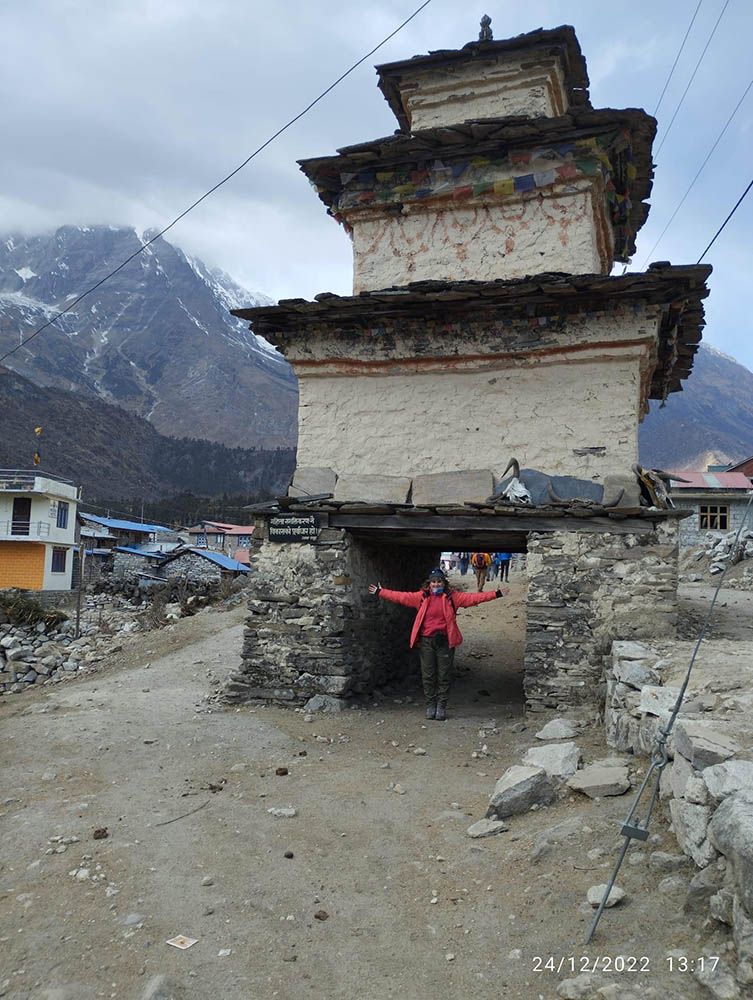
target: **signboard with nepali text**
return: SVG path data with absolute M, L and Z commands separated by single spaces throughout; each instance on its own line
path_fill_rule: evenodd
M 317 540 L 320 528 L 319 516 L 315 514 L 301 515 L 286 514 L 272 516 L 269 521 L 269 540 L 273 542 L 313 542 Z

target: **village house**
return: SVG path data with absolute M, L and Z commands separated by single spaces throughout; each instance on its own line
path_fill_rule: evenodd
M 254 525 L 240 525 L 229 523 L 209 521 L 206 520 L 186 530 L 190 540 L 190 544 L 195 547 L 209 548 L 228 553 L 234 553 L 236 549 L 240 548 L 248 550 L 251 545 L 254 532 Z
M 592 107 L 585 61 L 573 28 L 565 26 L 495 42 L 485 26 L 478 42 L 376 67 L 379 86 L 398 122 L 397 133 L 299 163 L 327 210 L 353 240 L 353 295 L 284 300 L 275 306 L 233 310 L 286 355 L 300 382 L 297 466 L 289 495 L 256 509 L 257 552 L 242 667 L 227 686 L 228 699 L 262 697 L 293 701 L 319 692 L 343 695 L 369 691 L 408 670 L 403 612 L 370 599 L 366 584 L 380 579 L 397 589 L 414 589 L 443 549 L 526 552 L 529 580 L 523 678 L 529 711 L 603 704 L 605 662 L 613 640 L 673 635 L 677 618 L 677 511 L 641 506 L 635 475 L 638 424 L 652 399 L 665 400 L 689 376 L 702 332 L 709 266 L 653 264 L 645 271 L 611 275 L 614 262 L 629 262 L 648 211 L 656 120 L 642 110 Z M 541 488 L 528 505 L 506 499 L 504 474 L 512 457 Z
M 81 490 L 69 480 L 37 470 L 0 470 L 0 589 L 19 588 L 34 591 L 66 591 L 71 589 L 77 524 L 77 508 Z
M 678 479 L 672 479 L 670 489 L 673 501 L 678 508 L 692 511 L 692 515 L 680 522 L 679 537 L 681 546 L 697 546 L 705 543 L 709 533 L 718 536 L 737 531 L 744 519 L 753 486 L 749 477 L 740 471 L 717 471 L 717 467 L 711 467 L 705 472 L 684 471 L 677 473 Z
M 110 548 L 126 546 L 139 548 L 150 543 L 167 534 L 171 533 L 171 529 L 165 526 L 115 518 L 105 517 L 88 513 L 82 511 L 80 517 L 84 527 L 106 529 L 109 539 L 114 539 L 114 544 Z

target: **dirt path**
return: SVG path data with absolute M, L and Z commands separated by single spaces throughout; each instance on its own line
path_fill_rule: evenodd
M 244 612 L 204 613 L 132 644 L 103 673 L 1 702 L 0 719 L 4 734 L 0 885 L 0 996 L 21 1000 L 86 1000 L 99 996 L 139 1000 L 151 976 L 166 974 L 181 1000 L 246 1000 L 287 998 L 555 998 L 557 984 L 600 956 L 645 956 L 651 972 L 606 977 L 624 987 L 652 983 L 666 996 L 692 998 L 704 995 L 691 976 L 668 972 L 664 953 L 672 947 L 691 955 L 701 946 L 681 909 L 683 893 L 656 891 L 663 875 L 648 867 L 648 846 L 620 874 L 628 900 L 606 914 L 593 946 L 582 944 L 592 913 L 584 903 L 587 887 L 605 881 L 620 843 L 617 824 L 627 810 L 627 798 L 563 802 L 510 821 L 510 832 L 482 841 L 468 839 L 466 828 L 483 816 L 493 782 L 530 747 L 539 719 L 522 732 L 522 585 L 514 579 L 511 599 L 462 614 L 466 638 L 448 723 L 426 723 L 416 691 L 306 723 L 298 710 L 258 707 L 224 710 L 207 705 L 208 671 L 219 677 L 236 665 Z M 608 756 L 601 730 L 597 725 L 578 740 L 588 758 Z M 164 943 L 179 933 L 199 940 L 183 952 Z M 541 848 L 540 834 L 560 824 L 560 844 Z M 294 819 L 276 819 L 266 810 L 287 805 L 298 810 Z M 657 825 L 659 848 L 674 851 L 673 840 Z M 49 838 L 80 837 L 66 847 Z M 105 826 L 110 836 L 94 840 L 94 830 Z M 560 972 L 546 970 L 550 955 Z

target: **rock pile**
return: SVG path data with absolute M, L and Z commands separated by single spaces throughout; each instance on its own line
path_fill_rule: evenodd
M 683 570 L 680 578 L 683 583 L 707 583 L 708 576 L 715 577 L 738 563 L 743 563 L 740 572 L 725 577 L 724 586 L 736 589 L 753 589 L 753 529 L 743 528 L 738 542 L 736 530 L 721 535 L 710 532 L 705 536 L 703 544 L 687 551 L 683 554 L 682 561 Z
M 630 787 L 627 760 L 619 758 L 610 758 L 593 762 L 580 769 L 582 752 L 575 742 L 561 740 L 560 742 L 532 746 L 523 757 L 522 764 L 509 767 L 496 783 L 486 814 L 487 818 L 500 820 L 551 804 L 559 797 L 577 791 L 591 798 L 624 794 Z M 565 719 L 558 718 L 550 721 L 535 737 L 540 738 L 543 733 L 558 733 L 564 736 L 576 735 L 578 728 L 577 724 Z
M 737 962 L 737 983 L 747 986 L 753 985 L 753 760 L 749 759 L 753 738 L 753 646 L 748 642 L 706 641 L 692 673 L 688 693 L 668 744 L 670 761 L 661 774 L 660 795 L 668 810 L 673 831 L 683 853 L 700 869 L 691 881 L 685 903 L 686 912 L 707 915 L 712 921 L 731 927 Z M 607 677 L 607 699 L 605 715 L 608 742 L 612 747 L 649 756 L 658 730 L 669 718 L 695 643 L 687 642 L 665 642 L 648 645 L 622 642 L 613 644 L 612 664 Z
M 55 683 L 92 667 L 118 648 L 119 637 L 139 628 L 134 619 L 134 609 L 121 601 L 115 603 L 103 595 L 87 596 L 85 606 L 82 610 L 80 638 L 74 639 L 75 625 L 71 618 L 49 625 L 44 620 L 32 625 L 13 625 L 0 613 L 0 694 L 14 694 L 23 692 L 29 685 Z

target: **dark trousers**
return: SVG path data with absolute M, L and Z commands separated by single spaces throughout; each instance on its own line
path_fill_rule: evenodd
M 500 562 L 500 581 L 504 581 L 509 580 L 509 571 L 510 563 L 509 559 L 504 561 Z
M 423 688 L 427 704 L 437 701 L 447 702 L 453 675 L 454 655 L 455 650 L 449 646 L 447 637 L 444 633 L 428 637 L 422 636 L 419 641 L 419 650 Z

